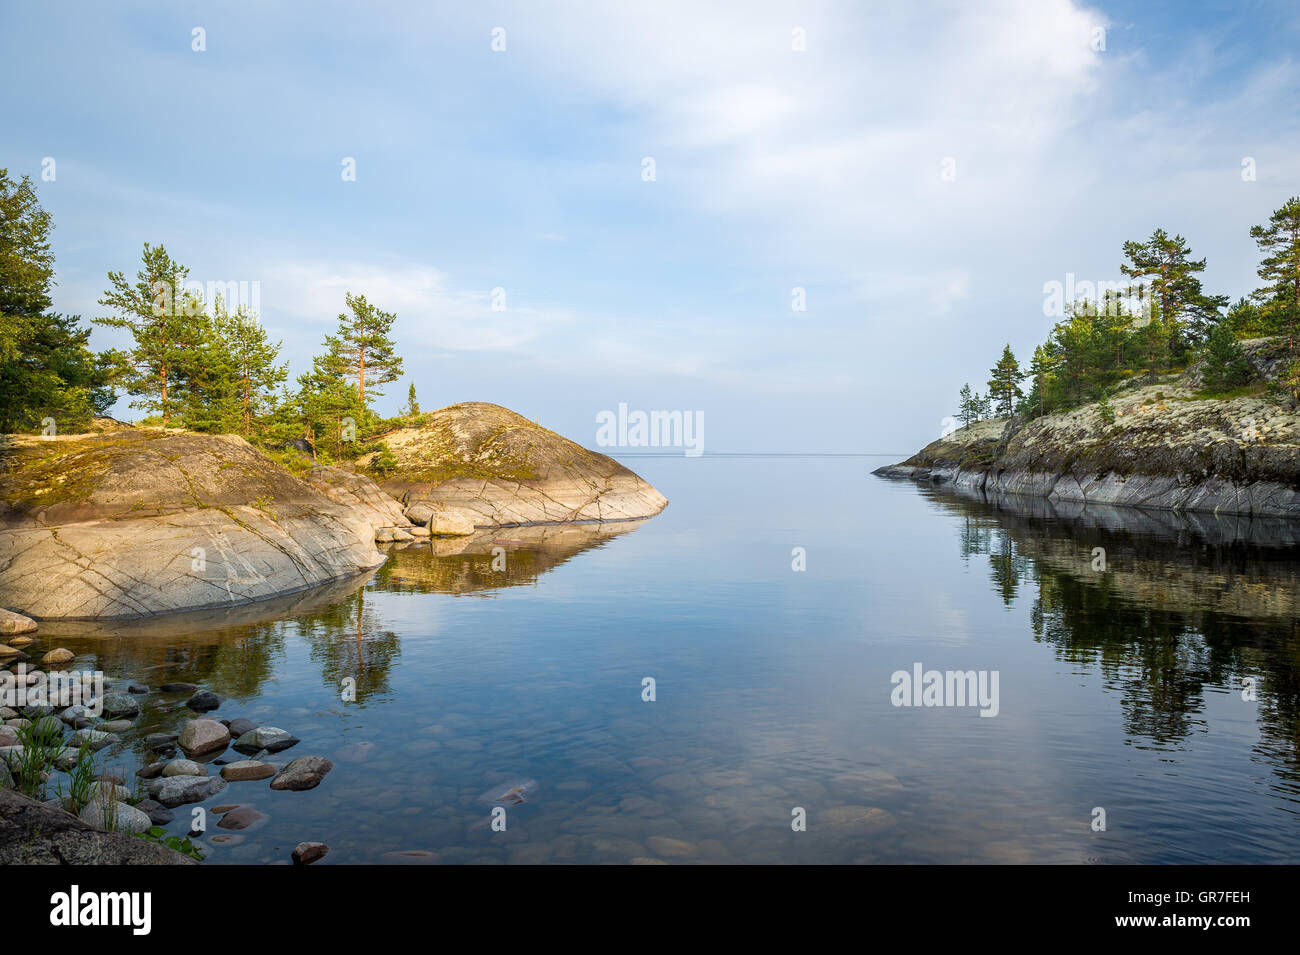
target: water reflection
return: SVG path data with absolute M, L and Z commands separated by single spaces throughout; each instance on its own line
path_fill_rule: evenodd
M 1031 619 L 1034 640 L 1053 646 L 1060 660 L 1101 670 L 1108 688 L 1118 692 L 1130 741 L 1140 745 L 1175 748 L 1191 734 L 1206 731 L 1206 694 L 1256 689 L 1261 739 L 1256 749 L 1294 789 L 1300 760 L 1300 546 L 1300 524 L 1282 520 L 1077 505 L 1017 496 L 988 496 L 945 488 L 923 492 L 941 507 L 961 515 L 959 546 L 964 558 L 986 557 L 992 586 L 1008 604 L 1025 589 L 1034 590 Z

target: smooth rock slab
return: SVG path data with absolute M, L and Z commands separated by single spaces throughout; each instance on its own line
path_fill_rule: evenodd
M 333 768 L 333 764 L 330 760 L 316 756 L 304 756 L 294 760 L 278 773 L 271 783 L 270 788 L 277 790 L 303 791 L 315 788 Z
M 224 790 L 228 784 L 220 776 L 193 776 L 183 775 L 161 778 L 153 781 L 149 787 L 150 796 L 164 807 L 173 808 L 183 804 L 200 802 Z
M 253 760 L 247 760 L 230 763 L 221 768 L 221 776 L 228 781 L 254 781 L 269 778 L 277 774 L 276 767 L 264 762 Z
M 180 746 L 188 755 L 203 755 L 224 749 L 230 741 L 230 731 L 222 724 L 214 720 L 192 720 L 184 726 L 178 740 Z

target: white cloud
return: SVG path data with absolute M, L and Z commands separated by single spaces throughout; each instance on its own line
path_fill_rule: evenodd
M 571 312 L 522 303 L 506 288 L 504 310 L 493 309 L 492 289 L 452 289 L 447 274 L 425 265 L 386 267 L 372 264 L 308 262 L 268 265 L 262 293 L 264 306 L 330 332 L 335 326 L 337 317 L 345 308 L 345 293 L 363 294 L 375 306 L 397 314 L 404 330 L 403 337 L 414 348 L 460 351 L 503 351 L 519 348 L 574 320 Z

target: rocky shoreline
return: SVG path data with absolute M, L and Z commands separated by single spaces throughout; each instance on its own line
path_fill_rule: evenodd
M 976 422 L 944 436 L 901 463 L 876 469 L 875 475 L 948 485 L 982 493 L 1036 496 L 1057 501 L 1265 517 L 1300 518 L 1300 416 L 1261 394 L 1222 399 L 1200 397 L 1194 375 L 1169 376 L 1155 381 L 1134 380 L 1111 397 L 1113 420 L 1097 403 L 1027 421 L 1017 417 Z
M 388 436 L 398 465 L 384 470 L 382 487 L 368 474 L 340 467 L 304 465 L 299 476 L 236 436 L 117 427 L 100 433 L 42 438 L 9 436 L 0 463 L 0 605 L 37 620 L 119 620 L 232 607 L 302 592 L 373 571 L 386 560 L 380 546 L 443 537 L 471 537 L 482 528 L 590 521 L 629 521 L 656 515 L 668 502 L 652 486 L 610 458 L 589 451 L 499 406 L 470 402 L 427 415 L 421 426 Z
M 302 742 L 286 730 L 244 718 L 218 719 L 208 715 L 227 701 L 215 693 L 191 683 L 166 683 L 156 687 L 125 681 L 102 682 L 74 669 L 74 654 L 57 646 L 40 656 L 43 668 L 28 669 L 23 661 L 6 678 L 0 698 L 17 705 L 0 705 L 0 864 L 186 864 L 203 859 L 197 846 L 237 845 L 244 837 L 238 833 L 266 821 L 268 815 L 248 802 L 244 791 L 262 781 L 273 792 L 301 792 L 317 788 L 335 765 L 320 755 L 301 755 L 285 760 L 273 758 Z M 125 771 L 97 765 L 97 754 L 104 750 L 123 754 L 129 747 L 144 748 L 155 757 L 136 771 L 136 789 L 129 788 Z M 174 821 L 181 807 L 211 801 L 233 785 L 241 796 L 193 817 L 187 832 L 164 838 L 165 828 Z M 193 714 L 177 732 L 144 734 L 138 727 L 145 710 L 161 713 L 187 711 Z M 324 842 L 300 842 L 290 855 L 293 864 L 311 864 L 329 852 Z M 207 812 L 217 817 L 215 834 L 208 833 Z M 8 641 L 30 649 L 32 637 Z

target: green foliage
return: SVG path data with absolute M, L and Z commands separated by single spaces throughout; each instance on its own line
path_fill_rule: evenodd
M 1108 394 L 1103 391 L 1097 402 L 1097 408 L 1098 414 L 1103 424 L 1108 427 L 1114 424 L 1116 417 L 1115 410 L 1109 399 Z
M 50 215 L 40 206 L 29 177 L 16 183 L 0 168 L 0 431 L 37 430 L 44 418 L 53 418 L 59 431 L 73 431 L 87 424 L 94 415 L 101 414 L 114 402 L 113 383 L 120 370 L 121 356 L 113 351 L 97 357 L 88 346 L 90 331 L 79 326 L 79 319 L 50 313 L 54 266 L 48 235 L 53 227 Z
M 70 792 L 64 795 L 61 783 L 57 794 L 67 810 L 75 814 L 80 812 L 91 800 L 95 785 L 96 767 L 94 751 L 86 740 L 82 743 L 78 750 L 76 763 L 69 772 L 70 782 Z
M 1246 384 L 1253 376 L 1253 370 L 1235 336 L 1231 327 L 1225 324 L 1214 327 L 1200 353 L 1203 360 L 1202 380 L 1204 388 L 1209 391 L 1220 392 Z
M 1122 248 L 1127 261 L 1120 268 L 1124 275 L 1141 280 L 1149 279 L 1151 293 L 1158 304 L 1163 344 L 1170 362 L 1189 341 L 1193 343 L 1204 341 L 1210 330 L 1220 319 L 1219 310 L 1228 306 L 1227 296 L 1208 296 L 1204 294 L 1198 274 L 1205 270 L 1205 259 L 1193 260 L 1186 240 L 1181 236 L 1170 237 L 1163 229 L 1157 228 L 1146 242 L 1126 241 Z
M 1300 197 L 1293 197 L 1272 214 L 1267 226 L 1253 226 L 1250 232 L 1264 256 L 1256 273 L 1267 283 L 1251 295 L 1273 327 L 1287 335 L 1289 350 L 1293 356 L 1300 353 Z
M 386 476 L 397 469 L 399 462 L 389 447 L 381 442 L 377 453 L 369 466 L 369 470 L 380 476 Z
M 380 386 L 396 380 L 402 373 L 402 360 L 395 352 L 395 343 L 389 334 L 396 317 L 393 313 L 383 311 L 368 303 L 364 295 L 355 296 L 345 292 L 345 301 L 352 314 L 339 313 L 339 328 L 333 347 L 333 352 L 345 377 L 355 380 L 361 405 L 368 410 L 367 387 L 372 395 L 383 395 Z
M 160 845 L 165 846 L 197 861 L 203 861 L 204 857 L 201 849 L 192 842 L 188 837 L 167 836 L 164 828 L 157 826 L 152 826 L 148 830 L 136 834 L 138 838 Z
M 43 732 L 37 728 L 39 721 L 32 721 L 27 725 L 16 728 L 20 753 L 9 765 L 18 791 L 32 798 L 44 800 L 46 778 L 63 750 L 62 733 Z
M 1010 417 L 1014 412 L 1017 404 L 1024 396 L 1019 384 L 1025 378 L 1008 344 L 998 362 L 990 371 L 991 376 L 988 382 L 989 396 L 1000 417 Z
M 96 324 L 130 331 L 133 343 L 126 355 L 126 368 L 123 379 L 127 392 L 136 399 L 131 406 L 160 414 L 163 426 L 168 427 L 188 402 L 193 403 L 192 387 L 201 389 L 205 371 L 202 352 L 209 342 L 210 323 L 201 300 L 183 286 L 190 271 L 172 259 L 163 245 L 153 246 L 146 242 L 134 284 L 121 272 L 108 272 L 110 287 L 98 301 L 114 313 L 94 320 Z

